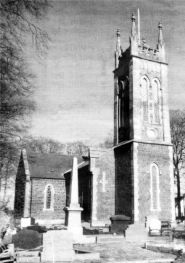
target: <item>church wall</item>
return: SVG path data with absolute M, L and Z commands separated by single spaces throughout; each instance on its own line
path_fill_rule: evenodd
M 49 220 L 56 220 L 60 219 L 60 220 L 65 218 L 65 213 L 63 210 L 64 206 L 65 208 L 66 200 L 65 180 L 49 179 L 36 179 L 32 178 L 32 190 L 31 211 L 31 216 L 36 219 Z M 52 184 L 54 191 L 54 207 L 53 211 L 51 210 L 44 210 L 44 196 L 45 198 L 44 191 L 45 189 L 48 184 Z
M 116 192 L 116 214 L 120 214 L 125 215 L 131 217 L 132 215 L 132 204 L 133 200 L 132 183 L 132 176 L 131 178 L 132 170 L 132 148 L 131 144 L 126 144 L 128 145 L 125 145 L 115 149 L 115 153 L 116 171 L 116 188 L 115 186 Z
M 111 148 L 111 150 L 109 150 L 103 155 L 97 159 L 96 158 L 96 163 L 95 165 L 98 169 L 97 179 L 97 183 L 96 185 L 97 189 L 96 194 L 97 194 L 96 199 L 96 214 L 97 218 L 95 218 L 99 221 L 109 221 L 110 217 L 115 214 L 115 165 L 114 156 L 114 152 Z
M 138 171 L 138 199 L 139 217 L 139 221 L 144 221 L 146 216 L 153 215 L 157 215 L 159 219 L 168 220 L 173 220 L 173 204 L 171 196 L 172 187 L 171 168 L 172 170 L 169 148 L 170 146 L 164 145 L 150 144 L 138 143 L 137 152 L 137 159 L 138 161 L 137 165 Z M 151 181 L 150 166 L 153 162 L 158 166 L 159 170 L 159 209 L 153 211 L 151 208 Z

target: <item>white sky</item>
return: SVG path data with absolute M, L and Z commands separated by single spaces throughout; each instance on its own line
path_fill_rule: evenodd
M 137 13 L 137 9 L 140 8 L 141 24 L 141 37 L 145 36 L 147 42 L 151 47 L 155 47 L 157 42 L 158 28 L 158 21 L 161 20 L 163 24 L 163 30 L 167 56 L 169 64 L 169 104 L 170 108 L 181 108 L 185 107 L 185 94 L 184 90 L 185 76 L 185 2 L 180 0 L 176 1 L 166 0 L 153 1 L 143 0 L 132 1 L 128 0 L 73 0 L 59 1 L 53 0 L 53 8 L 50 9 L 45 20 L 42 24 L 43 29 L 47 31 L 51 39 L 47 56 L 41 62 L 36 58 L 31 49 L 28 55 L 31 66 L 34 72 L 37 76 L 36 84 L 37 88 L 35 92 L 34 98 L 37 104 L 37 110 L 32 117 L 32 127 L 29 132 L 35 136 L 43 136 L 52 138 L 63 142 L 77 140 L 86 141 L 91 144 L 96 144 L 103 141 L 111 129 L 113 129 L 113 86 L 114 55 L 116 40 L 116 31 L 118 27 L 121 32 L 121 38 L 123 50 L 128 47 L 131 22 L 131 15 L 133 11 Z

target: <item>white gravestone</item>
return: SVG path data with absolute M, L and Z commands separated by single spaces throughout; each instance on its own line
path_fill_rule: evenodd
M 64 230 L 53 230 L 51 231 L 46 232 L 48 233 L 43 233 L 43 251 L 41 255 L 41 261 L 47 262 L 66 261 L 73 261 L 75 252 L 74 253 L 73 246 L 73 238 L 72 233 L 69 232 Z

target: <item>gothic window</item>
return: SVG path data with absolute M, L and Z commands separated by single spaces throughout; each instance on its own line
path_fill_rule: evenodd
M 159 186 L 159 170 L 158 166 L 154 163 L 152 163 L 150 167 L 150 178 L 151 184 L 150 182 L 151 188 L 151 210 L 160 210 L 160 206 L 159 193 L 160 193 Z
M 149 82 L 147 78 L 148 77 L 143 77 L 141 81 L 142 94 L 142 98 L 143 114 L 143 121 L 146 121 L 147 123 L 148 119 L 148 92 Z
M 53 210 L 54 208 L 54 190 L 53 186 L 49 184 L 49 185 L 46 186 L 44 192 L 44 210 Z
M 123 81 L 120 81 L 119 86 L 119 93 L 120 105 L 119 109 L 120 108 L 119 116 L 119 120 L 120 126 L 118 127 L 123 127 L 124 125 L 124 100 L 125 90 L 125 86 Z
M 153 85 L 153 95 L 154 111 L 154 122 L 158 124 L 159 122 L 159 83 L 156 78 L 155 80 L 154 78 Z
M 129 126 L 129 81 L 127 76 L 124 80 L 125 81 L 120 80 L 119 83 L 119 128 L 123 128 L 121 127 L 127 128 L 125 127 Z
M 50 209 L 51 207 L 51 186 L 48 186 L 46 196 L 46 209 Z

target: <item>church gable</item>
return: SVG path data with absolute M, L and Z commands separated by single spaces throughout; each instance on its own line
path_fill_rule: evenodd
M 29 152 L 27 154 L 24 149 L 21 153 L 21 155 L 16 178 L 15 199 L 15 210 L 19 218 L 20 217 L 28 217 L 30 216 L 36 219 L 37 223 L 38 222 L 44 223 L 46 221 L 48 222 L 53 220 L 57 223 L 59 219 L 64 221 L 64 213 L 63 209 L 66 204 L 66 196 L 65 179 L 63 174 L 72 167 L 73 156 L 68 156 L 60 154 L 33 153 Z M 79 158 L 80 162 L 82 159 L 80 156 Z

